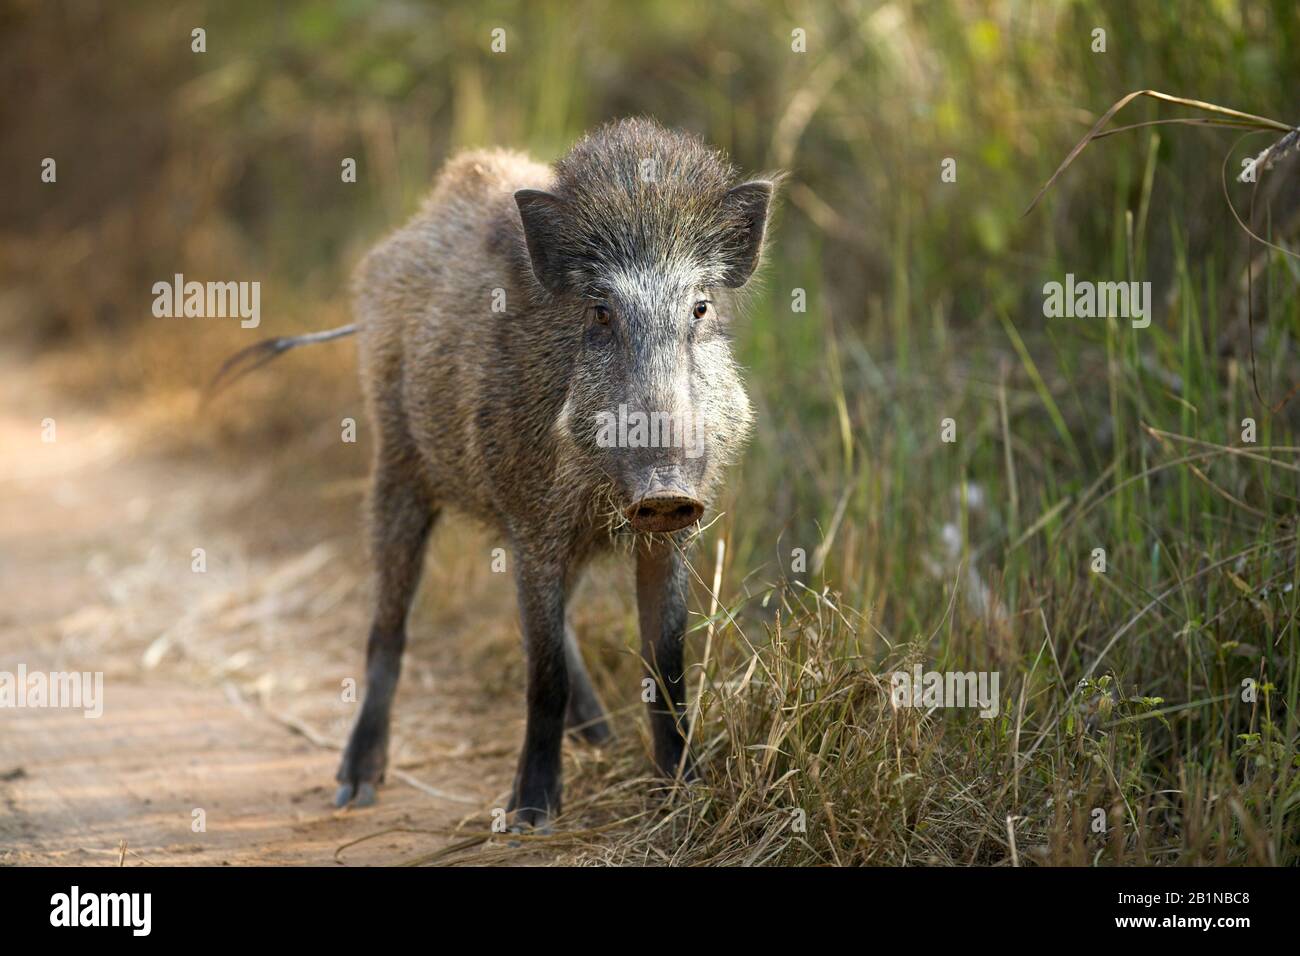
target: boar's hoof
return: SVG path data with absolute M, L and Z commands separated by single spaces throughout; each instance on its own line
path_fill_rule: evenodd
M 374 784 L 367 782 L 362 782 L 356 787 L 351 783 L 343 783 L 338 789 L 334 798 L 334 806 L 341 808 L 351 803 L 357 807 L 367 807 L 376 803 L 377 795 Z
M 546 810 L 536 807 L 521 807 L 513 811 L 513 817 L 510 832 L 518 834 L 533 835 L 548 835 L 553 832 L 550 822 L 550 815 Z
M 516 822 L 509 828 L 509 832 L 520 835 L 535 835 L 544 836 L 553 834 L 553 829 L 546 817 L 542 815 L 537 825 L 521 822 L 516 816 Z M 511 841 L 509 846 L 517 848 L 523 844 L 519 841 Z

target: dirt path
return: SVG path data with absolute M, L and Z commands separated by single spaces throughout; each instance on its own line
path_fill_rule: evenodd
M 9 359 L 0 364 L 0 673 L 102 672 L 103 716 L 86 718 L 81 710 L 31 707 L 0 710 L 0 864 L 117 864 L 125 841 L 127 864 L 335 864 L 340 845 L 390 827 L 447 830 L 463 823 L 476 832 L 506 797 L 522 713 L 510 690 L 485 699 L 472 667 L 428 632 L 465 625 L 418 609 L 395 716 L 392 758 L 401 780 L 390 779 L 376 807 L 339 813 L 330 806 L 337 753 L 357 704 L 344 698 L 348 679 L 360 684 L 366 591 L 353 481 L 296 542 L 259 530 L 257 503 L 287 493 L 269 467 L 222 467 L 158 454 L 148 426 L 93 408 L 68 406 L 29 369 Z M 394 833 L 344 851 L 345 864 L 392 863 L 423 856 L 457 841 L 451 835 Z M 508 583 L 496 575 L 461 570 L 450 586 L 493 608 L 489 648 L 513 643 Z M 433 562 L 459 548 L 488 546 L 463 537 L 434 544 Z M 56 441 L 42 442 L 42 420 L 54 418 Z M 202 548 L 204 570 L 195 570 L 195 548 Z M 258 551 L 259 536 L 275 539 Z

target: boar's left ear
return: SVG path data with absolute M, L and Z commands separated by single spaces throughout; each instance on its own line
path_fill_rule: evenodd
M 737 232 L 728 242 L 724 253 L 726 270 L 723 281 L 726 286 L 735 288 L 743 285 L 754 271 L 758 264 L 771 199 L 775 186 L 773 182 L 765 180 L 754 180 L 737 186 L 729 190 L 724 197 L 723 206 L 728 216 L 739 223 Z
M 540 284 L 552 292 L 562 292 L 565 279 L 562 239 L 566 214 L 566 203 L 550 192 L 531 189 L 520 189 L 513 194 L 518 207 L 533 273 Z

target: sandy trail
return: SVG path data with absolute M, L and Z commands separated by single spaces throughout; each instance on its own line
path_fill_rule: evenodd
M 390 827 L 482 830 L 493 808 L 504 805 L 522 720 L 516 692 L 484 695 L 472 666 L 429 632 L 471 626 L 462 621 L 429 621 L 430 611 L 417 609 L 395 712 L 392 762 L 411 782 L 389 779 L 377 807 L 340 812 L 330 806 L 337 753 L 358 704 L 344 699 L 345 681 L 361 682 L 366 586 L 355 487 L 287 546 L 282 536 L 261 548 L 257 504 L 294 491 L 277 487 L 268 468 L 211 465 L 154 452 L 147 427 L 130 427 L 102 410 L 68 405 L 30 369 L 8 359 L 0 363 L 0 672 L 103 672 L 103 716 L 88 719 L 81 710 L 31 707 L 0 710 L 0 864 L 91 864 L 126 865 L 335 864 L 340 845 Z M 394 833 L 344 851 L 345 864 L 400 863 L 460 841 L 448 834 Z M 459 570 L 450 587 L 493 609 L 490 623 L 503 647 L 512 642 L 513 608 L 504 576 Z M 460 539 L 435 541 L 430 563 L 468 545 Z M 55 442 L 42 442 L 42 420 L 55 419 Z M 206 571 L 194 571 L 194 548 L 203 548 Z

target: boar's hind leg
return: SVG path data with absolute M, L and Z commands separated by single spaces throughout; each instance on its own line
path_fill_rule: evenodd
M 675 777 L 680 770 L 687 779 L 694 774 L 689 760 L 683 761 L 687 723 L 684 711 L 686 689 L 683 668 L 684 635 L 687 619 L 687 571 L 685 559 L 671 542 L 656 542 L 637 550 L 636 589 L 643 658 L 647 668 L 647 676 L 654 681 L 654 695 L 648 706 L 657 769 L 665 776 Z
M 561 747 L 570 689 L 565 647 L 565 623 L 563 574 L 519 556 L 517 548 L 517 591 L 527 664 L 527 714 L 524 745 L 520 755 L 512 797 L 508 809 L 514 813 L 514 826 L 543 829 L 561 807 Z
M 570 732 L 591 744 L 602 744 L 609 740 L 612 735 L 605 710 L 590 681 L 572 625 L 566 622 L 565 631 L 565 651 L 570 691 L 565 723 Z
M 376 469 L 371 501 L 372 549 L 376 575 L 376 607 L 367 644 L 366 689 L 362 709 L 350 736 L 336 778 L 340 785 L 335 798 L 336 807 L 354 801 L 360 807 L 374 802 L 376 784 L 381 781 L 386 767 L 391 705 L 398 681 L 406 636 L 406 621 L 411 601 L 419 584 L 426 542 L 438 509 L 420 485 L 412 466 L 381 459 Z

